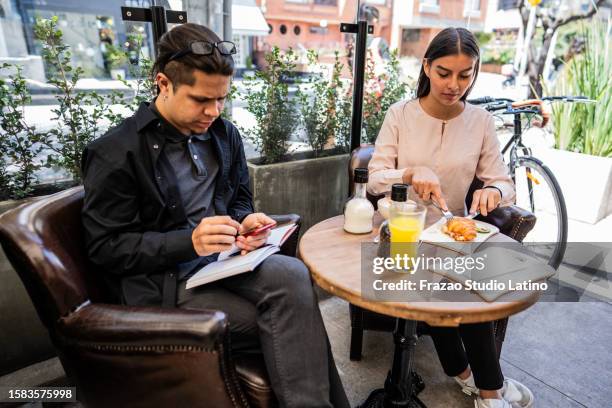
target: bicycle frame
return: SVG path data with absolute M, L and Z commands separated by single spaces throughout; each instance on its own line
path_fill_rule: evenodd
M 509 161 L 508 166 L 512 180 L 516 185 L 516 176 L 515 172 L 517 159 L 518 158 L 517 149 L 521 150 L 522 155 L 527 156 L 531 156 L 531 149 L 523 144 L 522 139 L 522 131 L 521 114 L 526 113 L 522 111 L 513 113 L 514 121 L 513 126 L 514 130 L 513 135 L 502 150 L 502 157 L 510 147 Z M 535 211 L 535 205 L 533 197 L 533 184 L 532 180 L 529 176 L 531 172 L 529 168 L 526 169 L 527 175 L 527 182 L 529 194 L 529 200 L 532 213 Z
M 548 263 L 556 269 L 562 261 L 567 241 L 567 211 L 562 192 L 552 172 L 540 161 L 533 157 L 531 149 L 523 144 L 522 137 L 523 130 L 521 118 L 521 114 L 538 114 L 542 116 L 543 126 L 550 117 L 548 113 L 542 110 L 542 101 L 548 101 L 594 103 L 597 102 L 580 96 L 556 96 L 542 98 L 538 100 L 528 100 L 516 102 L 510 99 L 485 97 L 474 99 L 468 102 L 478 105 L 486 104 L 485 109 L 491 113 L 498 112 L 503 115 L 513 115 L 513 135 L 501 150 L 503 158 L 509 152 L 508 169 L 512 180 L 516 185 L 517 179 L 517 170 L 520 166 L 525 169 L 527 192 L 532 213 L 536 213 L 534 191 L 535 184 L 541 184 L 534 175 L 534 171 L 542 175 L 552 190 L 553 198 L 558 211 L 557 216 L 558 233 L 553 252 Z
M 521 115 L 530 113 L 537 114 L 542 112 L 538 108 L 520 107 L 516 108 L 509 105 L 515 102 L 511 99 L 503 98 L 497 98 L 493 99 L 489 97 L 484 97 L 479 101 L 474 103 L 494 103 L 490 110 L 497 110 L 504 109 L 503 115 L 512 114 L 514 117 L 514 132 L 512 137 L 507 143 L 502 150 L 502 156 L 512 146 L 510 153 L 510 162 L 509 164 L 513 179 L 514 181 L 514 166 L 517 156 L 516 151 L 518 147 L 522 150 L 524 155 L 531 156 L 531 149 L 523 145 L 522 140 L 522 132 Z M 580 96 L 571 97 L 565 96 L 555 96 L 553 97 L 547 97 L 540 99 L 543 101 L 564 101 L 588 103 L 595 103 L 596 101 Z

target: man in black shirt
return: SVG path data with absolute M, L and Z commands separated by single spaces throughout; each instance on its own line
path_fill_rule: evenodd
M 254 212 L 244 151 L 240 135 L 232 123 L 219 117 L 230 86 L 235 48 L 231 42 L 223 42 L 209 29 L 194 23 L 175 27 L 161 38 L 154 70 L 159 95 L 152 103 L 141 105 L 137 112 L 84 150 L 82 165 L 85 193 L 82 216 L 90 259 L 105 278 L 118 301 L 130 305 L 154 305 L 222 310 L 228 315 L 233 352 L 263 353 L 272 387 L 282 407 L 346 407 L 348 403 L 335 366 L 308 271 L 298 259 L 273 254 L 254 271 L 187 290 L 184 284 L 191 275 L 234 244 L 244 253 L 254 250 L 265 243 L 269 233 L 245 238 L 236 234 L 274 222 L 267 215 Z

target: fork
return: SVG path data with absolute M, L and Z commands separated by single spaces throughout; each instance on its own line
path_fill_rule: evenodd
M 441 211 L 444 217 L 448 221 L 452 220 L 454 217 L 454 215 L 449 211 L 445 211 L 436 201 L 432 199 L 431 201 L 434 206 L 439 210 Z

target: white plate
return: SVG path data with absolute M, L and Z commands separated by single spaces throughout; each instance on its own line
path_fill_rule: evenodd
M 442 227 L 446 222 L 446 218 L 442 218 L 423 231 L 421 235 L 421 241 L 426 242 L 447 248 L 464 254 L 468 254 L 473 252 L 484 242 L 492 236 L 499 232 L 499 230 L 496 226 L 480 221 L 475 220 L 477 227 L 482 227 L 491 230 L 487 233 L 478 233 L 474 240 L 465 242 L 463 241 L 456 241 L 448 235 L 442 232 Z

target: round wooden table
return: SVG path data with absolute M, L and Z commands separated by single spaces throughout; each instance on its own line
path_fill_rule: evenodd
M 362 297 L 361 285 L 362 281 L 361 272 L 362 242 L 373 242 L 383 218 L 377 213 L 374 220 L 375 227 L 372 233 L 359 235 L 349 234 L 343 230 L 344 217 L 342 215 L 325 220 L 313 226 L 303 235 L 299 244 L 299 256 L 309 269 L 314 282 L 326 291 L 362 308 L 398 318 L 394 334 L 395 349 L 392 366 L 385 384 L 384 390 L 375 391 L 367 401 L 367 407 L 421 407 L 425 405 L 414 395 L 412 383 L 412 356 L 417 339 L 416 332 L 416 321 L 423 321 L 436 326 L 457 326 L 462 323 L 473 323 L 497 320 L 517 313 L 529 307 L 537 301 L 540 295 L 538 292 L 531 292 L 519 300 L 503 301 L 503 297 L 495 302 L 486 302 L 475 293 L 469 294 L 474 299 L 464 299 L 460 302 L 389 302 L 375 301 Z M 511 238 L 497 234 L 489 239 L 496 242 L 514 242 Z

